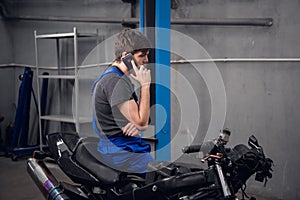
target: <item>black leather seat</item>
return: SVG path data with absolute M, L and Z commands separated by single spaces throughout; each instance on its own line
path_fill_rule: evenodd
M 122 172 L 113 169 L 107 166 L 102 162 L 102 158 L 100 154 L 97 150 L 99 138 L 93 137 L 88 137 L 90 138 L 86 138 L 82 139 L 82 141 L 78 146 L 76 150 L 75 157 L 76 161 L 83 167 L 87 170 L 101 182 L 101 185 L 112 185 L 118 182 L 120 179 Z

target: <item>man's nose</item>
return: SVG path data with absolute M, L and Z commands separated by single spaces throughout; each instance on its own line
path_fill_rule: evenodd
M 148 56 L 145 56 L 144 63 L 148 63 Z

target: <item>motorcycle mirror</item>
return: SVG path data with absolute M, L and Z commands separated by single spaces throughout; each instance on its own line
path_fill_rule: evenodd
M 253 148 L 260 149 L 260 146 L 259 146 L 257 138 L 253 135 L 252 134 L 249 138 L 248 143 L 249 146 Z

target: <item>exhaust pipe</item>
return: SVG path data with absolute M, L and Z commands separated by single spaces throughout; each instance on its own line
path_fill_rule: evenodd
M 31 177 L 39 188 L 42 193 L 47 200 L 70 200 L 70 198 L 65 194 L 63 192 L 59 186 L 59 184 L 55 177 L 54 177 L 45 164 L 41 161 L 37 161 L 37 160 L 33 158 L 29 158 L 27 162 L 27 170 Z

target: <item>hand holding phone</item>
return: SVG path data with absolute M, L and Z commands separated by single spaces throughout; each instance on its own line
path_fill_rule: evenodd
M 122 60 L 122 61 L 126 66 L 131 73 L 135 75 L 133 67 L 131 61 L 133 60 L 135 63 L 137 67 L 138 65 L 133 56 L 131 53 L 128 53 L 127 55 L 120 59 Z
M 151 75 L 150 70 L 149 70 L 142 65 L 138 65 L 137 62 L 131 53 L 128 54 L 122 58 L 121 59 L 122 61 L 126 66 L 130 72 L 131 77 L 141 84 L 142 85 L 146 84 L 150 84 L 151 80 Z M 136 66 L 134 67 L 133 68 L 132 62 L 133 61 Z

